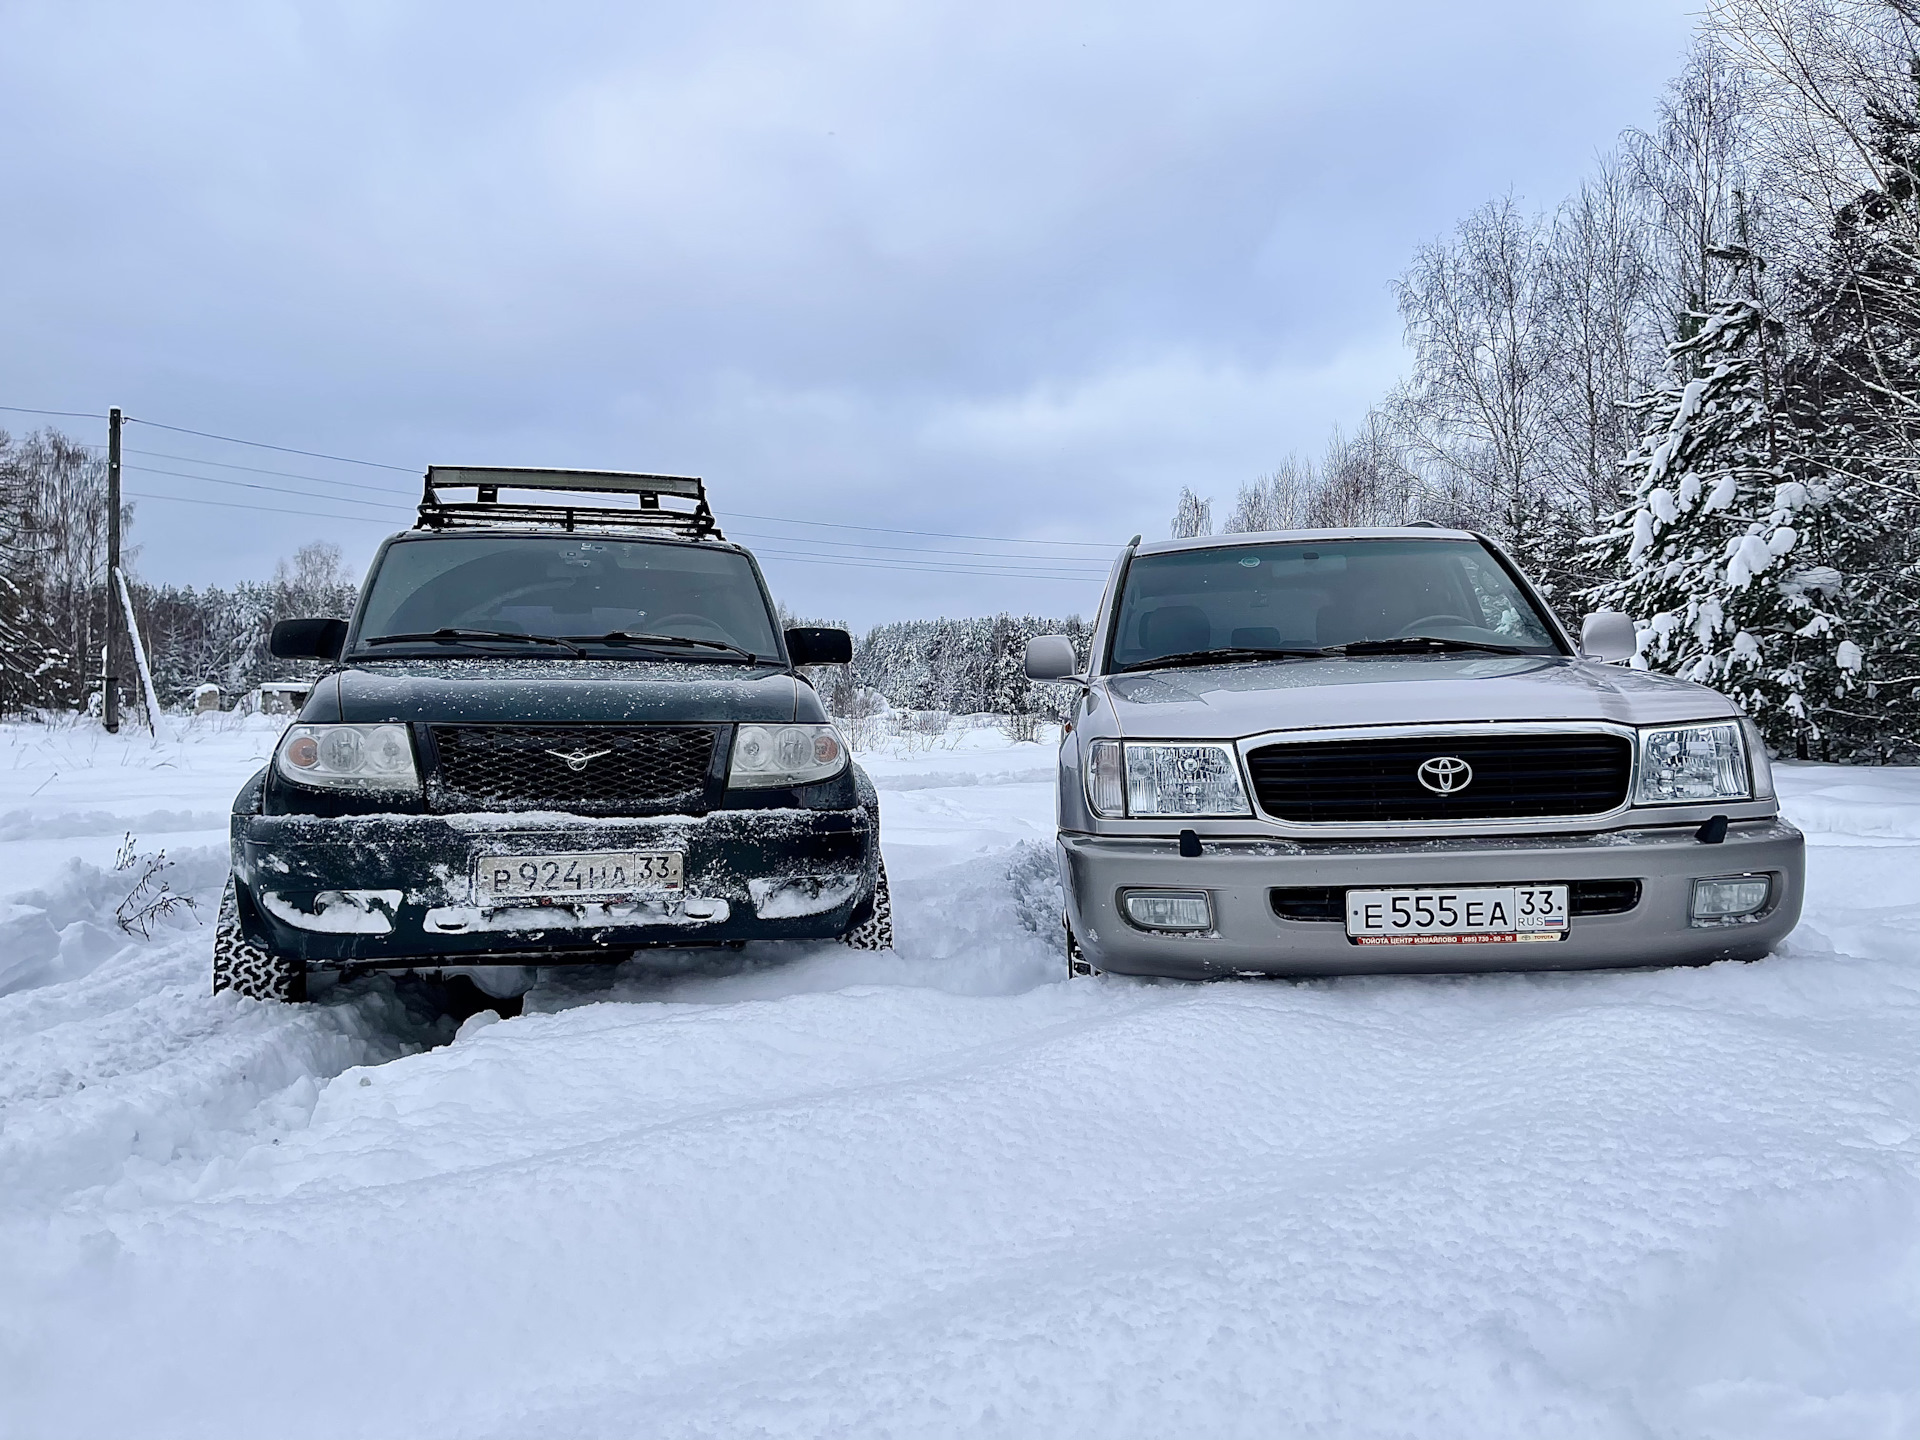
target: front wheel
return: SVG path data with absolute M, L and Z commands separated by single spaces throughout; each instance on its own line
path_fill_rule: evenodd
M 300 959 L 279 954 L 247 939 L 240 925 L 235 884 L 230 876 L 222 896 L 217 917 L 212 956 L 212 990 L 215 995 L 226 989 L 244 997 L 283 1002 L 296 1002 L 306 1000 L 306 964 Z
M 1072 929 L 1070 921 L 1062 915 L 1068 979 L 1101 975 L 1101 971 L 1086 958 Z
M 853 949 L 879 951 L 892 949 L 894 944 L 892 914 L 889 885 L 884 860 L 877 860 L 877 877 L 875 889 L 862 917 L 857 919 L 841 940 Z

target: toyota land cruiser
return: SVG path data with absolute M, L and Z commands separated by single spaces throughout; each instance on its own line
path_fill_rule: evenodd
M 265 766 L 239 793 L 232 814 L 232 871 L 216 928 L 212 987 L 264 998 L 302 999 L 309 972 L 514 966 L 623 959 L 642 948 L 834 937 L 868 949 L 892 944 L 876 793 L 797 667 L 851 659 L 845 630 L 777 627 L 769 592 L 751 553 L 722 539 L 698 479 L 610 473 L 436 467 L 428 471 L 417 526 L 380 546 L 351 619 L 281 621 L 270 638 L 274 655 L 331 662 Z
M 1111 574 L 1084 670 L 1064 636 L 1030 642 L 1027 674 L 1081 687 L 1059 752 L 1058 819 L 1070 970 L 1187 977 L 1630 966 L 1762 957 L 1797 923 L 1803 893 L 1803 837 L 1779 816 L 1767 755 L 1756 730 L 1725 697 L 1701 686 L 1616 665 L 1635 652 L 1633 623 L 1617 613 L 1589 615 L 1576 645 L 1503 549 L 1471 532 L 1420 526 L 1239 535 L 1128 546 Z

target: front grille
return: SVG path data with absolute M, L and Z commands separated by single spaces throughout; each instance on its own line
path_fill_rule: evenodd
M 432 732 L 437 761 L 428 789 L 431 808 L 441 812 L 550 810 L 599 815 L 638 815 L 705 810 L 717 736 L 711 727 L 554 726 L 434 726 Z
M 1631 745 L 1625 738 L 1600 733 L 1495 734 L 1447 735 L 1273 744 L 1248 753 L 1249 772 L 1262 810 L 1275 818 L 1300 823 L 1362 823 L 1384 821 L 1455 821 L 1589 815 L 1613 810 L 1625 800 L 1631 771 Z M 1440 758 L 1466 762 L 1472 777 L 1450 794 L 1439 794 L 1421 784 L 1417 773 L 1423 762 Z
M 1330 886 L 1274 887 L 1269 893 L 1271 908 L 1278 917 L 1295 921 L 1344 922 L 1346 888 Z M 1568 906 L 1572 917 L 1628 913 L 1636 908 L 1641 898 L 1641 882 L 1636 879 L 1621 880 L 1578 880 L 1569 882 Z

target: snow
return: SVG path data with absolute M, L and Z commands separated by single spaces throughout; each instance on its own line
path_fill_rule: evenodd
M 1781 764 L 1786 809 L 1810 835 L 1807 918 L 1780 954 L 1756 965 L 1594 974 L 1191 985 L 1062 979 L 1050 855 L 1052 751 L 982 730 L 864 760 L 881 790 L 899 953 L 800 944 L 662 956 L 656 969 L 541 971 L 519 1018 L 456 1025 L 386 979 L 290 1008 L 204 994 L 210 926 L 176 915 L 141 943 L 111 925 L 132 877 L 111 867 L 124 832 L 179 862 L 168 877 L 210 917 L 224 874 L 224 807 L 275 739 L 273 724 L 213 715 L 176 721 L 170 741 L 73 728 L 0 727 L 0 1156 L 0 1436 L 941 1436 L 1898 1437 L 1920 1428 L 1920 772 Z

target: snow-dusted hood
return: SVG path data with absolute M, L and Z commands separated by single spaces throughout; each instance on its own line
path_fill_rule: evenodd
M 1443 655 L 1304 659 L 1124 674 L 1106 678 L 1122 735 L 1140 738 L 1232 739 L 1277 730 L 1375 725 L 1558 720 L 1600 720 L 1637 725 L 1738 715 L 1731 701 L 1706 687 L 1616 666 L 1562 657 Z
M 301 715 L 307 721 L 411 721 L 468 723 L 556 722 L 575 723 L 775 722 L 825 719 L 817 694 L 784 670 L 728 664 L 550 659 L 417 659 L 363 663 L 330 674 L 315 687 Z

